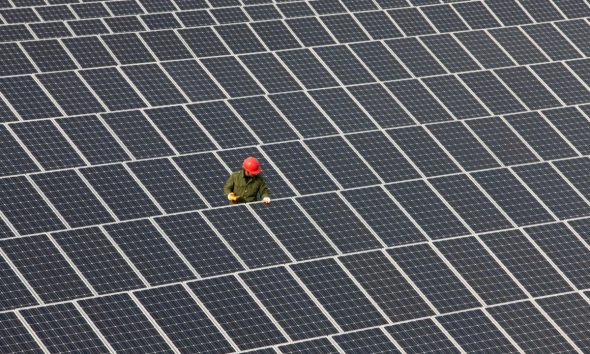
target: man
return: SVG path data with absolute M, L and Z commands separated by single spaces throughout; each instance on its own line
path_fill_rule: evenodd
M 258 195 L 266 205 L 270 203 L 270 193 L 262 176 L 260 176 L 261 168 L 260 164 L 256 158 L 252 157 L 248 157 L 243 162 L 241 171 L 233 172 L 226 181 L 224 188 L 224 193 L 232 203 L 230 204 L 243 203 L 256 202 Z

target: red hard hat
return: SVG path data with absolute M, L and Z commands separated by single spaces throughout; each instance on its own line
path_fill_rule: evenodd
M 261 168 L 260 164 L 256 158 L 252 157 L 247 157 L 244 161 L 242 166 L 244 170 L 245 170 L 254 175 L 256 175 L 260 173 L 261 172 Z

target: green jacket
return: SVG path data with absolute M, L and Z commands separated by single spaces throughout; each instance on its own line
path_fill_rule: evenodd
M 228 177 L 224 187 L 224 193 L 226 196 L 230 193 L 234 193 L 240 197 L 236 203 L 246 203 L 256 201 L 259 195 L 261 199 L 270 196 L 270 193 L 262 176 L 260 175 L 254 176 L 249 178 L 244 175 L 244 170 L 240 171 L 234 172 Z M 248 178 L 248 181 L 245 179 Z

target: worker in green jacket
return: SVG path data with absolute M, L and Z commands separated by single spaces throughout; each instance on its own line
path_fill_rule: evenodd
M 228 198 L 232 204 L 242 203 L 256 202 L 258 195 L 266 205 L 270 203 L 270 193 L 263 178 L 260 174 L 261 170 L 260 164 L 256 158 L 252 157 L 247 157 L 242 164 L 243 170 L 234 172 L 228 177 L 224 187 L 224 193 Z

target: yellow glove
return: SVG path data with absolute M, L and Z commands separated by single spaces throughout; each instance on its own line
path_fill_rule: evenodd
M 236 193 L 232 193 L 234 192 L 228 194 L 228 198 L 230 201 L 234 201 L 234 202 L 238 200 L 240 197 L 235 194 Z

